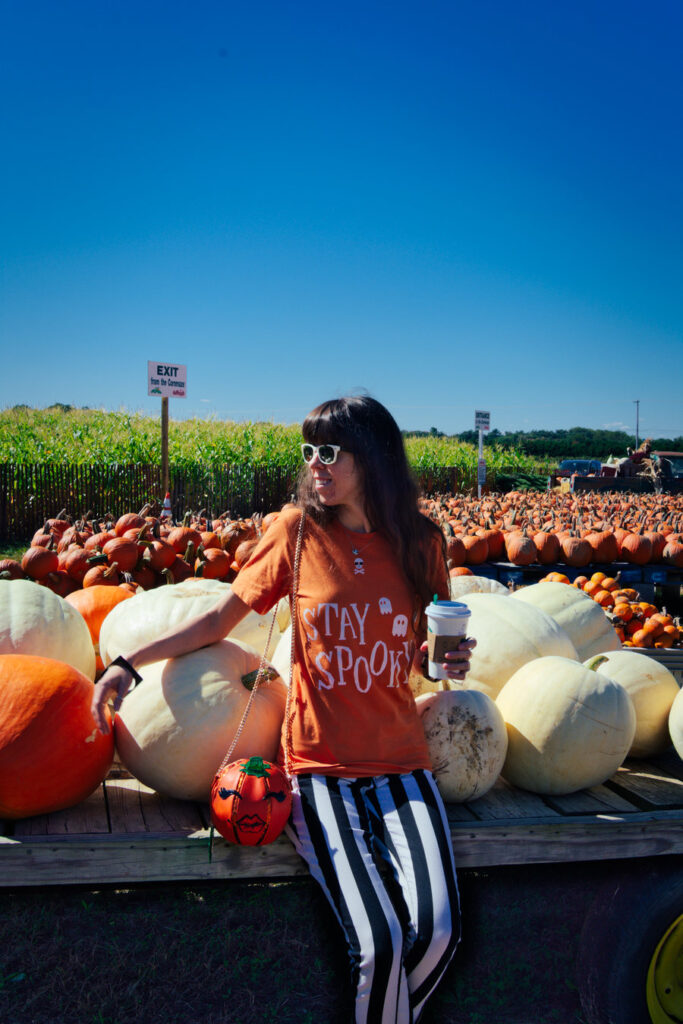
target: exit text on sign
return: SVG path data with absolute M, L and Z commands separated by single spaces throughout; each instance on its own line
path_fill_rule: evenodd
M 148 395 L 154 395 L 164 397 L 186 397 L 187 374 L 185 365 L 169 364 L 157 361 L 148 361 Z

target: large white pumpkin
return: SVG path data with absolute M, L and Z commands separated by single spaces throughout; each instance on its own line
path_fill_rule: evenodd
M 100 632 L 100 653 L 105 666 L 120 654 L 127 653 L 173 629 L 197 615 L 210 611 L 218 601 L 232 590 L 229 584 L 212 579 L 192 578 L 179 584 L 161 587 L 138 594 L 114 608 L 105 619 Z M 263 653 L 267 640 L 273 614 L 260 615 L 251 610 L 231 634 L 231 638 L 248 644 Z M 280 602 L 269 650 L 273 652 L 282 628 L 286 626 L 289 614 L 287 602 Z M 129 611 L 124 611 L 124 606 L 130 605 Z
M 575 646 L 579 659 L 583 661 L 601 652 L 620 650 L 621 644 L 618 635 L 604 611 L 591 597 L 575 587 L 558 582 L 543 582 L 521 588 L 514 593 L 515 600 L 522 601 L 542 610 L 556 620 L 569 636 Z
M 491 593 L 506 596 L 510 596 L 510 591 L 505 585 L 494 579 L 473 575 L 463 575 L 450 578 L 449 586 L 451 599 L 457 601 L 461 600 L 464 596 L 474 593 Z
M 422 695 L 415 699 L 429 748 L 436 783 L 445 801 L 458 802 L 473 800 L 485 794 L 494 784 L 501 772 L 505 759 L 508 741 L 505 723 L 502 714 L 493 700 L 480 691 L 462 688 Z
M 603 783 L 615 773 L 627 755 L 635 734 L 636 716 L 632 701 L 623 687 L 605 675 L 569 659 L 551 656 L 540 658 L 523 666 L 507 682 L 496 701 L 506 723 L 508 734 L 508 750 L 502 774 L 512 784 L 539 794 L 565 794 Z
M 467 634 L 476 639 L 477 644 L 472 653 L 467 681 L 468 689 L 479 689 L 494 699 L 514 672 L 528 662 L 543 656 L 555 655 L 578 660 L 575 649 L 568 635 L 551 616 L 529 604 L 511 600 L 506 596 L 494 594 L 470 594 L 461 599 L 472 611 Z
M 648 757 L 662 752 L 670 746 L 668 720 L 671 707 L 680 690 L 674 676 L 664 665 L 646 655 L 627 649 L 616 651 L 603 652 L 604 661 L 598 666 L 598 670 L 622 685 L 631 697 L 636 715 L 636 731 L 629 755 L 633 757 Z
M 259 668 L 261 658 L 257 651 L 237 641 L 224 640 L 177 658 L 146 665 L 142 670 L 143 681 L 125 697 L 114 723 L 115 743 L 121 761 L 136 778 L 159 792 L 181 799 L 208 800 L 213 777 L 233 741 L 250 694 L 241 678 Z M 257 755 L 273 762 L 277 754 L 287 692 L 280 678 L 259 684 L 241 735 L 231 760 Z
M 683 689 L 681 689 L 675 698 L 671 707 L 668 720 L 668 725 L 670 737 L 676 751 L 683 760 Z
M 79 670 L 92 681 L 95 677 L 95 654 L 90 633 L 83 617 L 75 608 L 48 588 L 27 580 L 0 580 L 0 654 L 13 654 L 36 655 L 64 662 Z

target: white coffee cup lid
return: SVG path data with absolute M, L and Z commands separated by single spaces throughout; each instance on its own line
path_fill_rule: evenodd
M 439 600 L 433 602 L 427 606 L 426 611 L 427 615 L 431 617 L 440 617 L 449 618 L 470 616 L 470 610 L 466 603 L 447 600 Z

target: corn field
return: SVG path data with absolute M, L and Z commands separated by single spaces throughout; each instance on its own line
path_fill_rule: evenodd
M 119 513 L 163 497 L 160 476 L 161 450 L 160 427 L 158 420 L 135 413 L 52 408 L 44 410 L 17 409 L 0 411 L 0 540 L 27 536 L 64 506 L 71 515 L 82 515 L 88 510 Z M 227 509 L 240 516 L 272 509 L 290 498 L 301 463 L 299 426 L 268 423 L 238 423 L 198 419 L 169 422 L 169 464 L 174 515 L 206 506 L 217 514 Z M 423 492 L 477 489 L 477 448 L 451 438 L 405 437 L 407 455 Z M 491 488 L 517 474 L 546 476 L 550 467 L 522 453 L 488 446 L 486 450 L 487 482 Z
M 0 411 L 0 462 L 10 464 L 35 464 L 54 463 L 80 465 L 153 464 L 161 461 L 160 427 L 158 419 L 137 413 L 82 409 L 64 410 L 58 407 L 38 411 L 24 407 Z M 210 419 L 169 420 L 169 463 L 179 468 L 189 465 L 203 464 L 207 466 L 234 465 L 275 466 L 283 470 L 296 471 L 300 465 L 300 426 L 258 422 L 235 423 Z M 409 462 L 417 473 L 455 466 L 463 490 L 476 486 L 477 448 L 448 437 L 407 437 L 405 443 Z M 547 475 L 551 462 L 530 457 L 518 450 L 502 449 L 484 444 L 488 474 L 523 472 L 528 474 Z

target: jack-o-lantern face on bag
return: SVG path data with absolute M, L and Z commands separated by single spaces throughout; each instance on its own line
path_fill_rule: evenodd
M 277 766 L 258 757 L 232 762 L 216 775 L 212 785 L 210 806 L 212 823 L 218 832 L 231 842 L 243 845 L 265 845 L 277 838 L 284 828 L 290 813 L 292 800 L 290 784 L 284 772 Z

